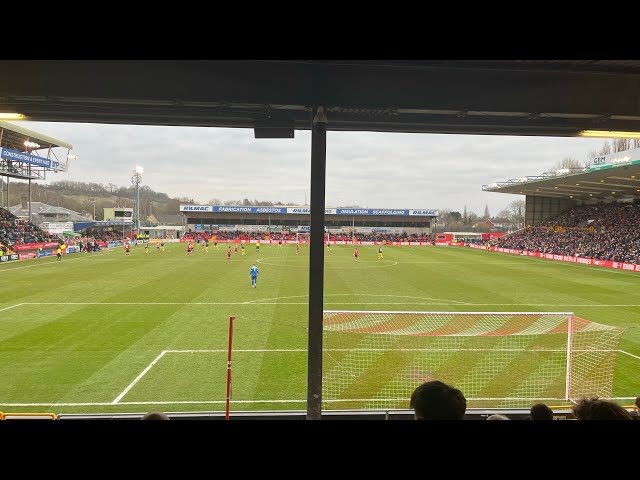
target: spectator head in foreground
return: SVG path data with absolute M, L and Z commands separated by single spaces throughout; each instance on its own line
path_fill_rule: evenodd
M 437 380 L 426 382 L 417 387 L 412 394 L 410 401 L 410 406 L 414 411 L 416 420 L 462 420 L 465 414 L 467 402 L 462 392 L 458 389 Z
M 140 419 L 143 420 L 170 420 L 169 416 L 162 412 L 148 412 Z
M 596 398 L 592 398 L 588 399 L 581 399 L 573 408 L 573 412 L 577 420 L 631 420 L 632 418 L 628 411 L 621 406 L 611 401 L 603 400 Z
M 552 409 L 545 404 L 539 403 L 532 406 L 530 410 L 530 420 L 553 420 L 553 413 Z
M 493 414 L 489 416 L 488 415 L 487 420 L 510 420 L 507 416 L 499 414 Z

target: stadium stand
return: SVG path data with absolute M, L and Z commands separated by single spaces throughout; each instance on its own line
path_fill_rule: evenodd
M 5 209 L 0 208 L 0 244 L 12 251 L 12 247 L 19 244 L 57 241 L 61 240 L 57 236 L 49 234 L 41 229 L 31 222 L 24 220 L 20 220 Z
M 636 199 L 632 202 L 623 202 L 599 203 L 591 205 L 583 205 L 562 213 L 555 217 L 544 221 L 541 226 L 533 227 L 529 226 L 515 233 L 490 241 L 492 246 L 595 259 L 640 264 L 640 199 Z

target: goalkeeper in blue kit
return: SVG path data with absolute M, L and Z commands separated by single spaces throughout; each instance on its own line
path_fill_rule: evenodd
M 252 288 L 256 288 L 257 278 L 259 273 L 258 269 L 255 264 L 253 264 L 250 270 L 251 284 Z

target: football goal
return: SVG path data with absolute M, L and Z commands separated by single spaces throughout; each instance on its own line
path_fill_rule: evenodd
M 551 403 L 573 401 L 587 396 L 612 397 L 615 364 L 623 328 L 594 323 L 567 312 L 417 312 L 383 311 L 325 311 L 323 317 L 323 409 L 372 409 L 409 408 L 410 395 L 416 387 L 426 381 L 439 380 L 459 388 L 467 398 L 468 407 L 489 408 L 526 408 L 537 402 Z

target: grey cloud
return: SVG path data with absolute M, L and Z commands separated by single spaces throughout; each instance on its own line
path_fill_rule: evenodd
M 528 175 L 536 175 L 548 170 L 564 157 L 574 157 L 581 161 L 587 160 L 588 151 L 602 147 L 603 139 L 524 137 L 472 136 L 329 131 L 327 135 L 327 165 L 326 202 L 328 206 L 355 204 L 372 208 L 446 208 L 462 211 L 466 204 L 467 210 L 482 214 L 487 203 L 493 215 L 521 196 L 482 192 L 482 185 Z M 52 174 L 48 180 L 72 180 L 130 185 L 132 173 L 136 165 L 144 166 L 143 183 L 174 197 L 190 197 L 203 203 L 214 197 L 224 200 L 252 198 L 301 204 L 310 196 L 310 131 L 296 131 L 295 139 L 255 139 L 251 129 L 229 129 L 23 122 L 25 127 L 72 143 L 79 158 L 66 173 Z

